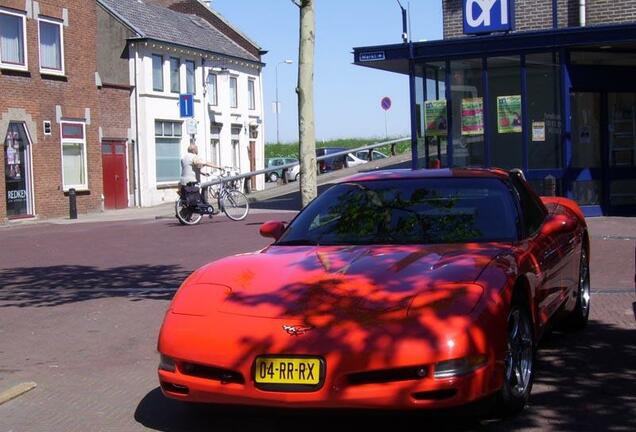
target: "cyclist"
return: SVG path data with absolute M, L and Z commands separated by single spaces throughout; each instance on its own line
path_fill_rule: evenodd
M 185 155 L 181 159 L 181 167 L 180 188 L 190 185 L 188 184 L 200 183 L 201 169 L 204 167 L 208 167 L 218 169 L 222 168 L 216 166 L 211 163 L 203 161 L 198 155 L 198 148 L 196 144 L 190 144 Z M 207 187 L 201 189 L 201 198 L 204 203 L 207 203 Z

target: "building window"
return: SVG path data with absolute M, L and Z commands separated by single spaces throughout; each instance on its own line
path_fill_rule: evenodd
M 242 127 L 240 126 L 232 126 L 231 131 L 232 158 L 232 167 L 240 170 L 240 134 Z
M 191 94 L 196 94 L 195 77 L 195 61 L 185 61 L 186 69 L 186 93 Z
M 451 104 L 452 112 L 452 123 L 451 127 L 453 140 L 453 166 L 483 167 L 485 162 L 484 155 L 484 129 L 482 77 L 482 59 L 476 59 L 451 61 L 451 90 L 452 100 Z
M 39 41 L 40 63 L 40 70 L 43 72 L 51 72 L 57 74 L 64 74 L 64 64 L 63 31 L 62 23 L 47 19 L 39 18 Z
M 249 105 L 249 109 L 251 110 L 255 110 L 256 108 L 255 84 L 255 82 L 253 79 L 249 79 L 248 82 L 248 89 Z
M 488 58 L 489 102 L 489 111 L 488 122 L 491 129 L 490 135 L 492 139 L 490 148 L 491 160 L 490 166 L 500 167 L 505 169 L 522 168 L 523 162 L 522 129 L 524 121 L 521 117 L 521 93 L 520 60 L 518 56 Z
M 230 99 L 231 107 L 234 108 L 238 108 L 238 94 L 237 77 L 230 77 Z
M 170 84 L 172 93 L 180 93 L 180 59 L 172 57 L 170 59 Z
M 153 84 L 153 91 L 163 92 L 164 87 L 163 80 L 163 56 L 161 55 L 153 54 L 152 57 Z
M 221 124 L 212 124 L 211 127 L 211 153 L 210 151 L 211 157 L 211 163 L 217 166 L 221 165 L 220 164 L 220 137 L 222 126 Z
M 215 74 L 209 74 L 208 77 L 208 90 L 209 104 L 213 106 L 217 106 L 218 104 L 217 81 L 217 75 Z
M 182 122 L 155 120 L 156 165 L 156 179 L 157 183 L 174 182 L 178 181 L 180 177 L 181 144 L 182 138 Z
M 84 123 L 73 123 L 63 122 L 61 125 L 61 131 L 63 170 L 63 182 L 64 190 L 69 190 L 70 188 L 81 189 L 88 189 L 87 178 L 86 141 L 85 136 L 85 127 Z
M 0 67 L 7 68 L 15 68 L 27 70 L 27 61 L 25 40 L 26 38 L 26 18 L 24 15 L 11 13 L 4 11 L 0 11 Z
M 560 168 L 562 164 L 561 104 L 560 103 L 561 95 L 559 57 L 557 53 L 538 53 L 526 55 L 528 108 L 528 117 L 525 124 L 529 133 L 528 158 L 529 169 L 543 169 Z

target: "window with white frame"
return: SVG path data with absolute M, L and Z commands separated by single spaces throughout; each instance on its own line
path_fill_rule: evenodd
M 155 120 L 156 179 L 157 183 L 175 182 L 179 181 L 181 169 L 180 165 L 181 153 L 182 129 L 182 122 L 172 121 Z
M 186 69 L 186 93 L 192 94 L 196 94 L 195 77 L 195 73 L 196 67 L 194 61 L 187 60 L 185 61 Z
M 231 107 L 234 108 L 238 108 L 238 92 L 237 77 L 230 77 L 230 99 Z
M 220 166 L 220 137 L 222 126 L 222 124 L 214 123 L 211 126 L 211 142 L 210 140 L 211 148 L 210 146 L 211 152 L 211 162 L 213 165 Z
M 61 129 L 62 163 L 63 190 L 68 190 L 72 188 L 79 189 L 88 189 L 87 174 L 87 161 L 86 148 L 85 127 L 85 123 L 69 122 L 61 122 Z
M 240 133 L 242 128 L 239 124 L 239 126 L 231 126 L 231 134 L 232 156 L 232 167 L 236 169 L 240 169 Z
M 180 93 L 180 58 L 170 57 L 170 89 L 172 93 Z
M 153 54 L 152 57 L 152 62 L 153 84 L 153 90 L 156 91 L 162 92 L 164 88 L 163 79 L 163 55 Z
M 26 37 L 26 15 L 0 10 L 0 67 L 27 70 L 27 48 L 25 43 Z
M 256 105 L 255 84 L 255 80 L 253 79 L 248 79 L 248 88 L 249 108 L 250 110 L 254 110 L 256 109 Z
M 209 104 L 213 106 L 218 106 L 217 78 L 217 74 L 210 73 L 207 80 L 208 84 L 208 90 Z
M 39 35 L 39 46 L 40 72 L 59 74 L 64 74 L 64 58 L 63 35 L 63 26 L 62 22 L 47 18 L 40 17 L 38 21 Z

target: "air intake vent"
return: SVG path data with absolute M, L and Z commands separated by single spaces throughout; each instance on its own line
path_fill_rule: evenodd
M 347 380 L 349 385 L 357 385 L 403 381 L 414 380 L 419 380 L 426 377 L 428 370 L 426 366 L 418 366 L 414 367 L 411 367 L 388 369 L 354 373 L 347 375 Z
M 193 376 L 201 378 L 219 381 L 222 383 L 233 383 L 244 384 L 245 380 L 242 374 L 238 372 L 226 369 L 190 363 L 183 363 L 181 367 L 181 372 L 185 375 Z

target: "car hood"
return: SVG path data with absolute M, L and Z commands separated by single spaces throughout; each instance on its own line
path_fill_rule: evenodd
M 210 264 L 200 269 L 184 284 L 173 302 L 173 312 L 193 315 L 228 314 L 262 318 L 294 318 L 313 325 L 321 325 L 331 321 L 372 322 L 388 315 L 404 317 L 421 309 L 437 308 L 438 312 L 464 314 L 469 313 L 481 296 L 483 288 L 473 283 L 492 259 L 507 249 L 508 245 L 491 243 L 467 245 L 395 246 L 272 246 L 259 253 L 234 256 Z

